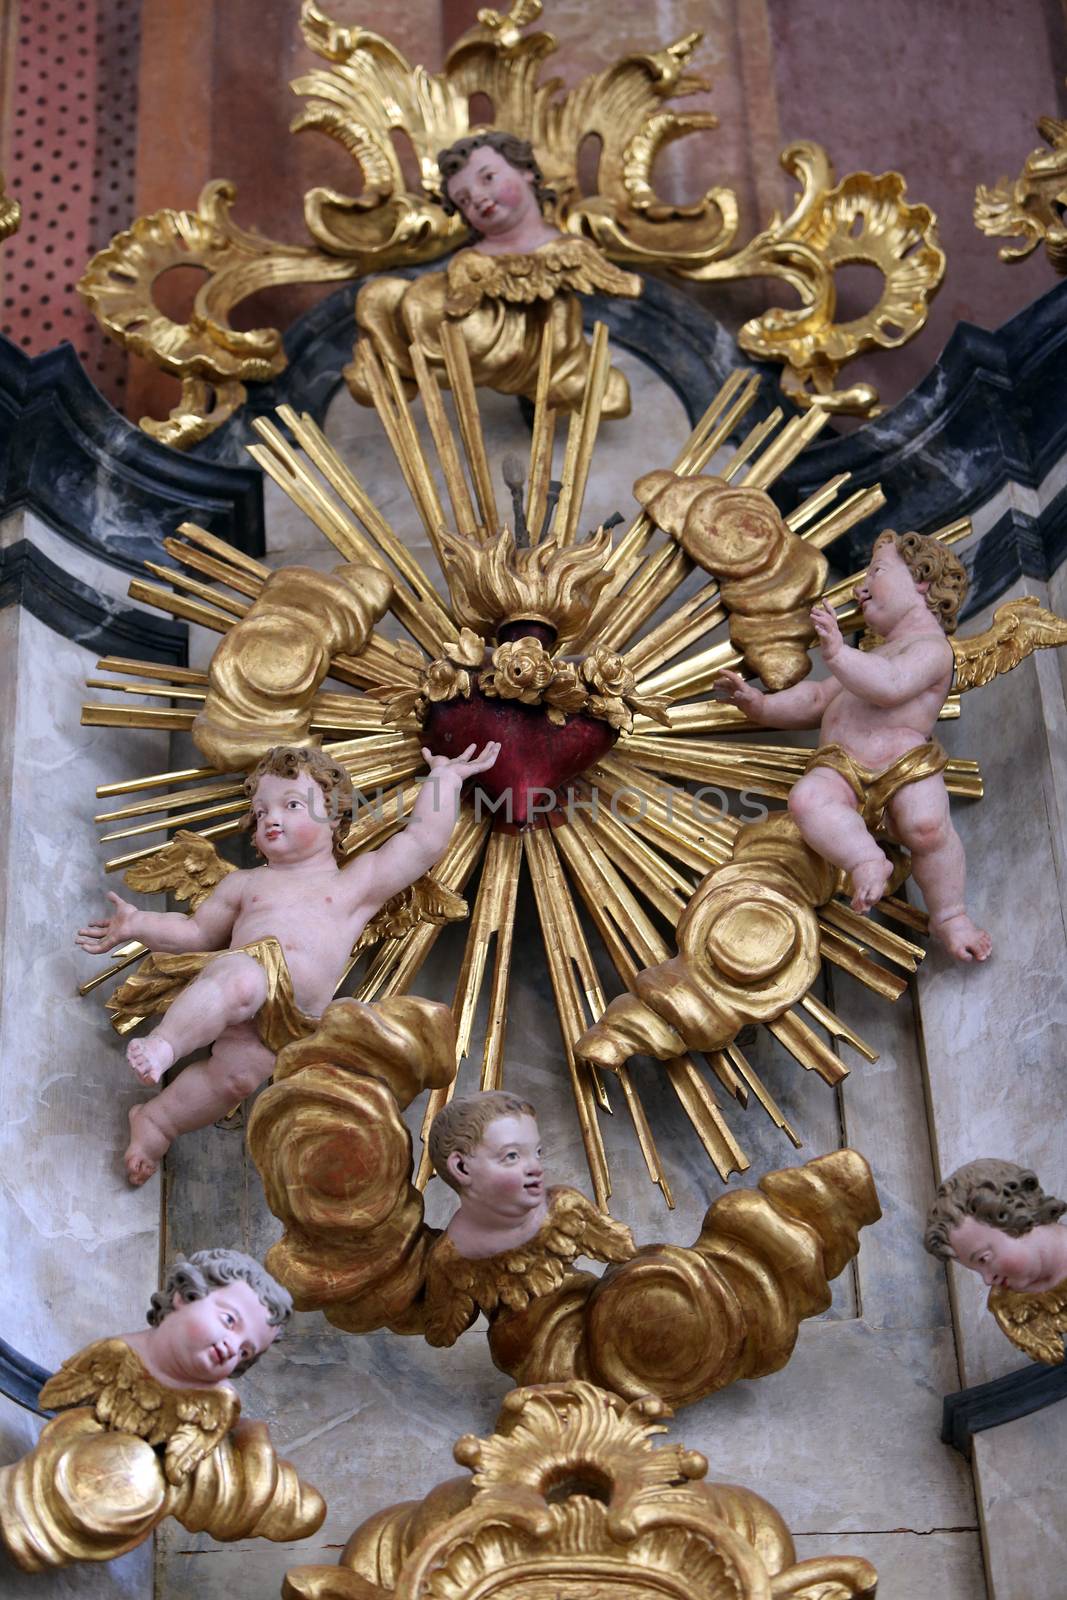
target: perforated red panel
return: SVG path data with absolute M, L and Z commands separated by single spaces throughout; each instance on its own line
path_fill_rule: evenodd
M 74 287 L 90 256 L 133 219 L 140 0 L 22 0 L 11 81 L 13 102 L 6 180 L 7 188 L 22 204 L 22 228 L 4 245 L 3 331 L 29 353 L 36 354 L 67 338 L 73 343 L 94 382 L 120 409 L 125 378 L 126 353 L 106 338 L 86 310 Z

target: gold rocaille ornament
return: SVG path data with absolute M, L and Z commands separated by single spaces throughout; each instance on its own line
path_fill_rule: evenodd
M 299 19 L 305 43 L 324 62 L 292 83 L 307 103 L 292 125 L 334 137 L 359 166 L 363 184 L 355 196 L 318 186 L 305 194 L 304 213 L 311 244 L 284 244 L 233 222 L 234 185 L 216 179 L 203 188 L 196 211 L 163 210 L 137 219 L 89 262 L 78 289 L 112 338 L 182 381 L 182 398 L 165 421 L 140 420 L 147 432 L 182 449 L 205 437 L 244 402 L 247 384 L 275 377 L 286 365 L 281 332 L 268 326 L 240 332 L 229 325 L 232 308 L 265 286 L 349 281 L 387 268 L 435 261 L 466 243 L 466 224 L 443 207 L 438 152 L 472 133 L 471 98 L 489 97 L 497 129 L 528 140 L 555 199 L 545 217 L 565 237 L 544 250 L 500 261 L 468 249 L 417 287 L 394 277 L 364 301 L 369 330 L 398 386 L 417 378 L 419 361 L 445 378 L 441 332 L 468 324 L 470 357 L 479 384 L 534 396 L 543 334 L 554 351 L 543 390 L 563 410 L 575 406 L 588 360 L 576 291 L 634 295 L 641 282 L 618 265 L 666 271 L 695 284 L 776 277 L 799 298 L 799 306 L 774 307 L 743 324 L 738 341 L 751 356 L 784 364 L 783 387 L 798 404 L 872 416 L 879 398 L 870 383 L 838 384 L 840 367 L 864 351 L 897 347 L 921 331 L 945 270 L 933 211 L 908 201 L 900 173 L 851 173 L 838 182 L 826 151 L 808 140 L 790 144 L 779 159 L 800 186 L 790 209 L 739 246 L 739 207 L 733 190 L 715 184 L 690 206 L 666 204 L 653 188 L 656 156 L 667 143 L 719 124 L 712 113 L 671 111 L 667 103 L 709 88 L 688 66 L 702 34 L 693 32 L 664 47 L 630 54 L 564 92 L 557 77 L 541 82 L 542 65 L 558 46 L 551 33 L 523 31 L 541 15 L 541 0 L 517 0 L 508 14 L 486 9 L 448 53 L 440 74 L 409 63 L 387 40 L 363 27 L 336 24 L 311 0 L 303 0 Z M 185 323 L 166 316 L 153 299 L 155 280 L 177 265 L 202 267 L 205 278 Z M 875 304 L 855 320 L 836 321 L 837 273 L 858 263 L 876 269 L 882 282 Z M 399 130 L 413 146 L 420 176 L 413 187 L 403 173 L 394 137 Z M 608 376 L 607 415 L 626 410 L 625 380 L 617 371 Z M 372 379 L 357 363 L 345 373 L 360 398 L 373 399 Z M 595 143 L 599 152 L 595 174 L 579 176 L 579 156 Z
M 205 1532 L 221 1542 L 258 1537 L 284 1542 L 307 1537 L 320 1527 L 326 1515 L 325 1501 L 273 1448 L 265 1422 L 239 1422 L 240 1401 L 228 1388 L 175 1390 L 158 1383 L 123 1338 L 96 1341 L 68 1360 L 41 1390 L 40 1405 L 61 1413 L 46 1424 L 34 1448 L 17 1463 L 0 1468 L 0 1536 L 12 1560 L 25 1571 L 37 1572 L 81 1561 L 108 1561 L 136 1547 L 169 1515 L 191 1532 Z
M 1067 273 L 1067 225 L 1063 216 L 1067 201 L 1067 121 L 1043 116 L 1036 126 L 1047 147 L 1034 150 L 1027 158 L 1018 177 L 1013 180 L 1003 177 L 993 187 L 977 186 L 973 211 L 976 228 L 992 237 L 1018 237 L 1019 244 L 1002 246 L 997 254 L 1005 263 L 1025 259 L 1043 241 L 1050 265 L 1061 275 Z
M 835 1555 L 797 1561 L 793 1538 L 781 1515 L 758 1494 L 737 1485 L 705 1481 L 709 1463 L 703 1455 L 680 1444 L 655 1444 L 671 1409 L 650 1394 L 627 1402 L 584 1381 L 515 1390 L 505 1398 L 495 1432 L 483 1440 L 467 1434 L 456 1443 L 454 1457 L 471 1475 L 439 1484 L 424 1497 L 377 1512 L 352 1533 L 336 1566 L 301 1566 L 286 1573 L 282 1600 L 515 1600 L 760 1600 L 874 1600 L 878 1573 L 864 1558 Z

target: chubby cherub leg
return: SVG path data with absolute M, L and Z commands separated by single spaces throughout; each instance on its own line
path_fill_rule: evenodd
M 147 1084 L 155 1084 L 175 1060 L 219 1038 L 227 1027 L 251 1021 L 267 996 L 267 979 L 262 967 L 253 957 L 239 951 L 215 958 L 184 990 L 173 1002 L 160 1025 L 143 1039 L 132 1040 L 127 1048 L 128 1061 L 136 1075 Z
M 246 1022 L 226 1029 L 215 1042 L 209 1057 L 191 1063 L 155 1098 L 130 1108 L 130 1142 L 125 1154 L 126 1174 L 133 1185 L 143 1184 L 154 1172 L 172 1142 L 180 1134 L 210 1125 L 253 1092 L 272 1073 L 274 1054 L 262 1043 L 253 1024 Z
M 992 951 L 991 937 L 971 920 L 966 911 L 964 899 L 966 867 L 963 845 L 951 822 L 948 795 L 942 776 L 934 775 L 904 787 L 890 800 L 888 809 L 895 836 L 911 851 L 911 872 L 923 895 L 930 917 L 931 931 L 955 959 L 985 961 Z
M 789 792 L 788 806 L 806 843 L 825 859 L 849 872 L 853 891 L 851 907 L 858 912 L 867 912 L 882 896 L 892 872 L 892 865 L 867 828 L 860 814 L 855 794 L 844 778 L 830 768 L 818 767 L 802 776 Z

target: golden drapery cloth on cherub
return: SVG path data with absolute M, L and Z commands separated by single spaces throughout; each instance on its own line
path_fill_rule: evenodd
M 129 1032 L 148 1015 L 165 1012 L 190 981 L 197 977 L 206 965 L 224 955 L 239 953 L 248 954 L 260 964 L 267 979 L 267 997 L 254 1018 L 260 1040 L 275 1054 L 290 1042 L 315 1032 L 320 1020 L 303 1012 L 296 1004 L 289 969 L 279 941 L 272 936 L 226 951 L 167 953 L 149 953 L 134 972 L 113 993 L 105 1004 L 112 1014 L 112 1025 L 119 1034 Z
M 840 744 L 834 743 L 819 747 L 812 756 L 804 772 L 825 767 L 837 772 L 849 785 L 858 801 L 864 822 L 872 833 L 884 828 L 886 807 L 891 799 L 905 786 L 942 773 L 948 764 L 948 755 L 938 742 L 931 739 L 909 750 L 879 773 L 857 763 Z
M 413 378 L 409 345 L 417 345 L 434 372 L 444 374 L 441 327 L 446 319 L 460 328 L 469 354 L 475 386 L 532 397 L 536 391 L 543 330 L 550 329 L 552 356 L 548 403 L 559 410 L 575 410 L 582 402 L 591 351 L 584 334 L 579 294 L 599 293 L 634 298 L 641 293 L 641 279 L 616 267 L 588 240 L 561 236 L 530 253 L 491 255 L 467 248 L 454 255 L 446 269 L 411 280 L 388 276 L 373 279 L 359 291 L 356 306 L 356 322 L 409 383 Z M 629 415 L 630 389 L 622 372 L 610 369 L 602 412 L 606 418 Z M 361 405 L 373 403 L 356 363 L 345 369 L 346 383 Z
M 238 1423 L 241 1401 L 226 1385 L 204 1390 L 175 1390 L 159 1384 L 124 1338 L 99 1339 L 67 1360 L 40 1391 L 41 1406 L 67 1409 L 47 1423 L 35 1447 L 18 1462 L 0 1469 L 0 1537 L 16 1565 L 31 1573 L 87 1560 L 108 1561 L 139 1545 L 166 1516 L 174 1516 L 186 1529 L 226 1541 L 258 1537 L 287 1542 L 312 1535 L 325 1519 L 326 1505 L 316 1490 L 300 1478 L 292 1465 L 275 1454 L 265 1423 Z

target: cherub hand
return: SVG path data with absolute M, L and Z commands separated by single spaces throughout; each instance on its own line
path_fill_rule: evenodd
M 493 766 L 499 754 L 501 747 L 500 742 L 490 741 L 478 755 L 474 754 L 476 747 L 472 742 L 459 756 L 449 757 L 433 754 L 424 747 L 422 753 L 431 771 L 435 775 L 450 771 L 462 783 L 467 777 L 487 770 Z
M 835 613 L 826 601 L 820 601 L 812 610 L 810 616 L 812 624 L 818 637 L 818 642 L 824 659 L 830 664 L 846 646 Z
M 724 670 L 717 675 L 713 684 L 713 696 L 716 700 L 727 701 L 753 720 L 758 720 L 761 703 L 764 697 L 755 687 L 734 670 Z
M 76 933 L 74 943 L 92 954 L 103 954 L 121 944 L 137 937 L 135 930 L 136 919 L 139 913 L 137 907 L 123 900 L 116 893 L 108 892 L 107 897 L 115 908 L 110 917 L 105 920 L 91 923 Z

